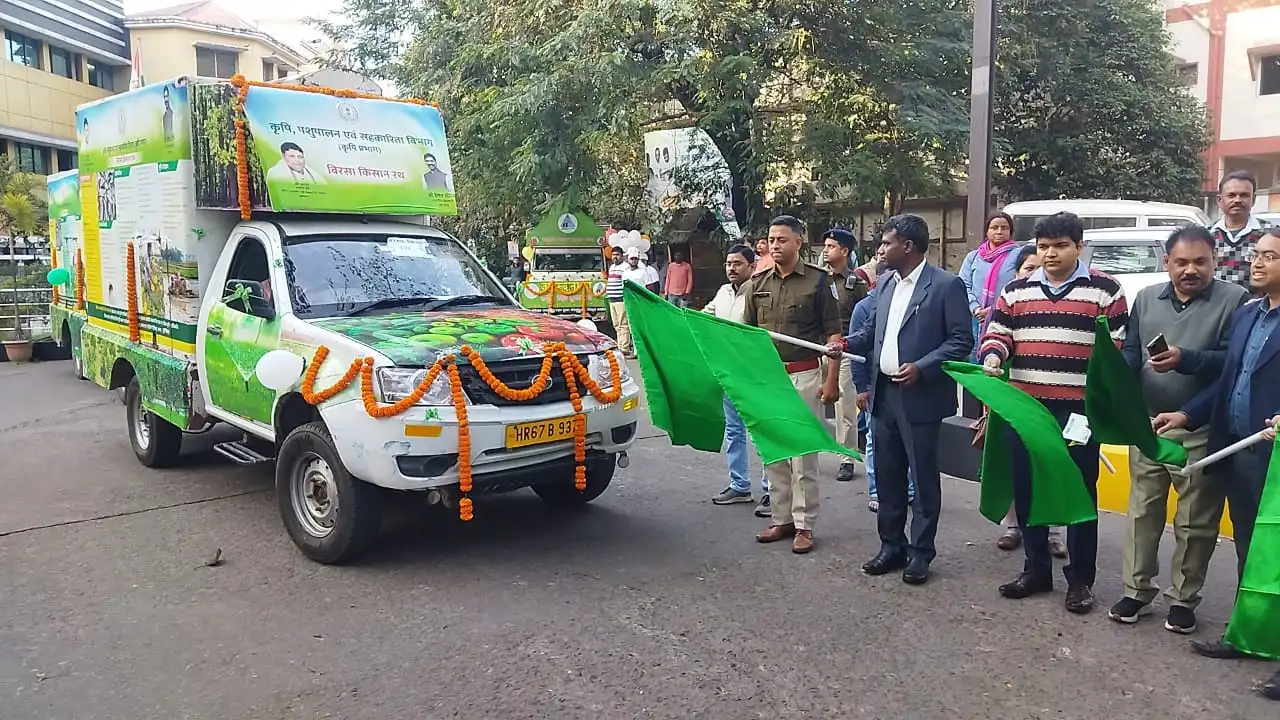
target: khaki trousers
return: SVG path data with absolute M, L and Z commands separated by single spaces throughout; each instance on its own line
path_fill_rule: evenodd
M 858 412 L 856 404 L 856 391 L 851 370 L 851 360 L 847 358 L 840 358 L 839 379 L 840 399 L 834 404 L 835 420 L 834 437 L 838 444 L 848 449 L 858 450 Z M 829 366 L 834 360 L 823 357 L 822 379 L 825 379 Z M 846 456 L 840 456 L 840 462 L 844 464 L 853 463 L 853 459 Z M 820 406 L 819 417 L 826 417 Z
M 1199 604 L 1209 562 L 1216 546 L 1225 499 L 1224 492 L 1219 485 L 1199 471 L 1188 476 L 1172 472 L 1166 467 L 1150 460 L 1131 447 L 1129 451 L 1131 484 L 1128 512 L 1128 525 L 1123 564 L 1123 577 L 1127 596 L 1144 603 L 1151 603 L 1160 591 L 1154 581 L 1159 571 L 1159 543 L 1166 525 L 1169 488 L 1173 487 L 1178 496 L 1173 522 L 1175 543 L 1171 571 L 1171 586 L 1164 592 L 1171 605 L 1180 605 L 1193 609 Z M 1168 433 L 1169 439 L 1182 444 L 1187 451 L 1189 464 L 1206 456 L 1207 429 L 1195 431 L 1177 430 Z
M 817 477 L 819 470 L 819 454 L 810 454 L 767 465 L 764 470 L 768 480 L 772 511 L 772 525 L 794 524 L 798 530 L 813 530 L 817 515 L 819 500 Z M 789 374 L 792 384 L 811 411 L 822 420 L 822 406 L 818 394 L 822 384 L 823 375 L 821 368 L 797 373 Z
M 619 347 L 624 353 L 631 354 L 634 350 L 628 320 L 625 313 L 625 306 L 624 302 L 610 302 L 609 305 L 611 322 L 614 327 Z

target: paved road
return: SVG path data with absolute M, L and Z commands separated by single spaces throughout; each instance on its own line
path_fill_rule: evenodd
M 315 566 L 292 548 L 275 513 L 268 470 L 239 471 L 208 452 L 206 437 L 179 469 L 158 473 L 135 464 L 124 431 L 123 408 L 113 396 L 70 378 L 67 364 L 52 364 L 0 369 L 0 719 L 112 720 L 374 718 L 778 718 L 1250 718 L 1275 717 L 1277 708 L 1247 691 L 1268 665 L 1200 660 L 1155 621 L 1120 628 L 1098 613 L 1083 619 L 1064 614 L 1061 594 L 1018 603 L 999 599 L 994 587 L 1017 571 L 1019 559 L 995 550 L 993 528 L 976 514 L 976 487 L 949 480 L 935 580 L 921 589 L 861 575 L 857 567 L 877 546 L 861 486 L 827 483 L 816 552 L 806 557 L 752 542 L 759 525 L 747 506 L 714 507 L 705 499 L 722 485 L 722 459 L 674 447 L 649 429 L 608 493 L 582 513 L 555 514 L 528 491 L 483 502 L 469 526 L 424 509 L 404 509 L 387 520 L 381 547 L 359 567 Z M 1213 566 L 1202 634 L 1220 633 L 1233 590 L 1232 547 L 1224 542 Z M 1101 602 L 1117 599 L 1122 518 L 1104 518 Z M 216 548 L 222 548 L 226 565 L 204 567 Z

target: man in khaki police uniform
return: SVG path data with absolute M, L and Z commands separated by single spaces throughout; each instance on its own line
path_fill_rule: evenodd
M 823 268 L 801 262 L 800 253 L 805 241 L 803 224 L 795 217 L 783 215 L 774 219 L 769 229 L 769 249 L 774 265 L 753 274 L 744 309 L 744 323 L 818 344 L 839 340 L 841 334 L 838 300 L 831 295 L 831 278 Z M 766 466 L 772 504 L 772 519 L 769 527 L 757 535 L 757 541 L 767 543 L 793 536 L 792 552 L 807 553 L 813 548 L 813 530 L 819 503 L 817 482 L 818 454 L 810 454 Z M 776 348 L 797 391 L 819 419 L 823 419 L 822 404 L 833 404 L 839 397 L 839 363 L 832 363 L 825 374 L 820 370 L 822 353 L 775 341 Z
M 856 238 L 848 229 L 829 229 L 824 235 L 824 259 L 830 280 L 830 291 L 837 301 L 841 328 L 849 327 L 854 305 L 868 294 L 868 286 L 853 273 L 856 256 Z M 834 364 L 839 366 L 839 386 L 840 396 L 835 405 L 835 440 L 847 449 L 858 449 L 858 413 L 851 361 L 846 356 L 838 360 L 823 357 L 824 366 Z M 836 480 L 843 482 L 852 481 L 857 473 L 854 459 L 840 455 L 840 464 Z

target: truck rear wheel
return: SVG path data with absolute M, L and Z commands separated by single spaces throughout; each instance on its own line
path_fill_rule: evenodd
M 278 508 L 287 531 L 297 547 L 310 559 L 323 564 L 338 564 L 354 558 L 369 548 L 376 539 L 380 529 L 383 507 L 381 490 L 352 476 L 342 464 L 329 432 L 322 422 L 313 422 L 294 428 L 281 445 L 276 466 L 276 492 Z
M 583 505 L 599 497 L 610 485 L 616 466 L 616 455 L 610 454 L 596 460 L 588 460 L 586 470 L 586 488 L 581 492 L 574 487 L 572 472 L 566 478 L 533 485 L 532 489 L 545 502 L 554 506 L 570 507 Z
M 182 442 L 182 430 L 147 410 L 142 406 L 139 380 L 134 376 L 124 391 L 124 401 L 129 429 L 131 445 L 137 459 L 146 467 L 159 468 L 172 466 L 177 460 L 180 454 Z

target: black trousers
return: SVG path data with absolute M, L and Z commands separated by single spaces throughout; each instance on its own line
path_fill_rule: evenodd
M 1049 547 L 1049 527 L 1027 527 L 1033 491 L 1030 460 L 1026 447 L 1013 428 L 1008 428 L 1007 435 L 1011 453 L 1015 512 L 1022 533 L 1025 558 L 1024 571 L 1038 578 L 1052 578 L 1053 560 Z M 1068 526 L 1066 534 L 1069 562 L 1064 571 L 1068 584 L 1093 586 L 1096 576 L 1098 537 L 1098 523 L 1096 519 L 1092 521 Z M 1099 444 L 1092 440 L 1088 443 L 1069 447 L 1068 451 L 1074 463 L 1080 470 L 1085 485 L 1096 507 L 1099 470 Z M 1060 426 L 1064 426 L 1070 413 L 1066 412 L 1053 412 Z M 877 437 L 877 455 L 879 450 Z
M 1257 519 L 1263 487 L 1272 449 L 1272 444 L 1263 441 L 1226 459 L 1219 466 L 1209 468 L 1214 476 L 1210 480 L 1222 483 L 1226 496 L 1232 525 L 1238 565 L 1238 575 L 1242 578 L 1246 559 Z M 1231 437 L 1228 443 L 1234 443 L 1241 438 Z
M 874 455 L 879 506 L 877 522 L 883 550 L 896 554 L 904 552 L 913 557 L 930 563 L 936 556 L 935 542 L 942 503 L 938 457 L 941 422 L 913 423 L 908 421 L 903 389 L 889 381 L 885 376 L 878 374 L 875 405 L 873 409 Z M 909 541 L 905 530 L 908 516 L 909 471 L 913 471 L 916 483 L 916 496 Z

